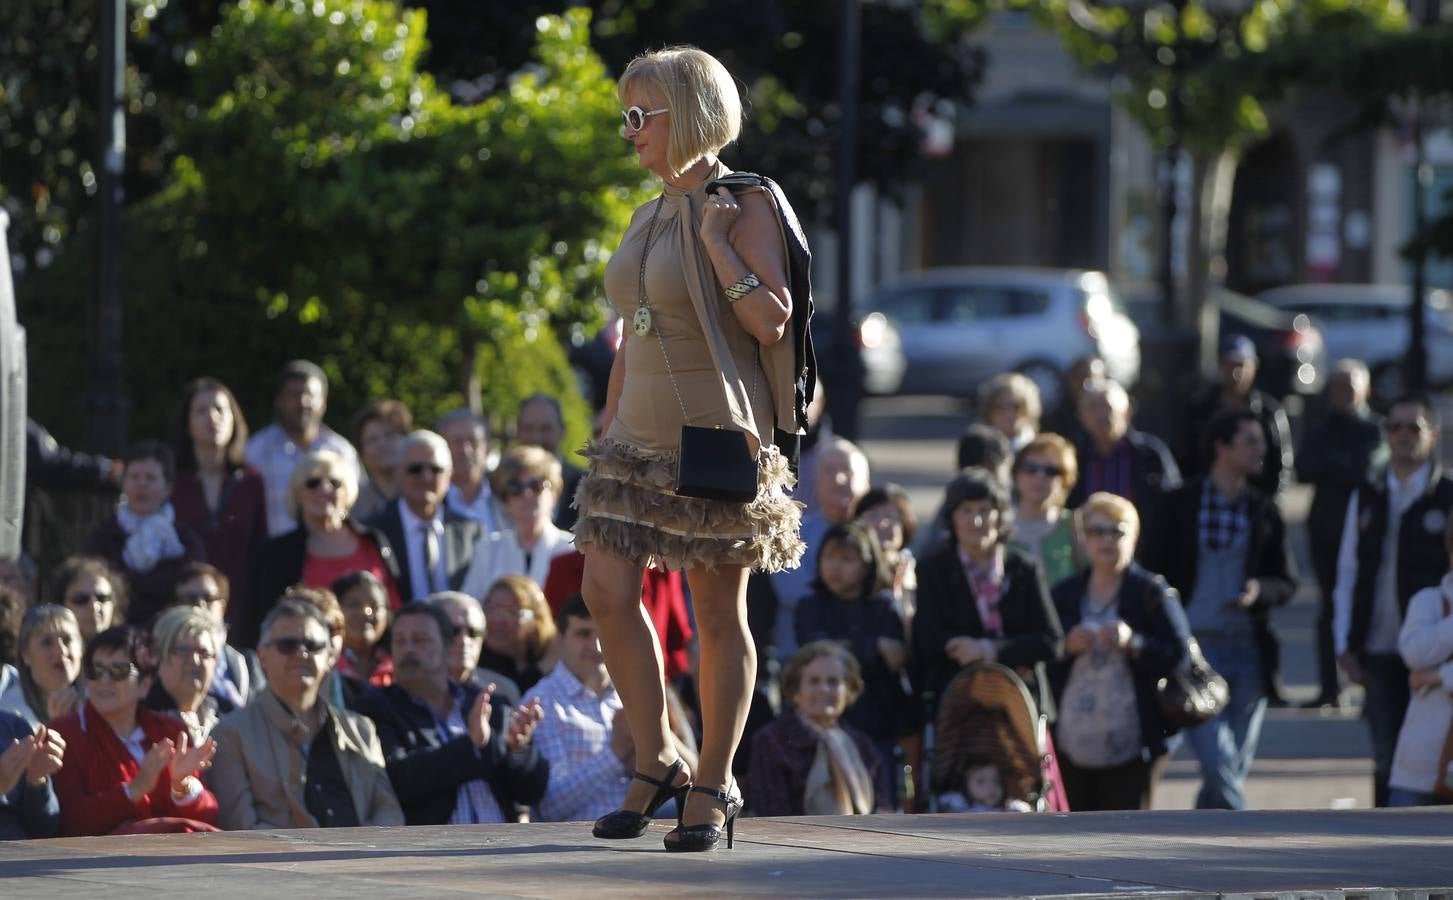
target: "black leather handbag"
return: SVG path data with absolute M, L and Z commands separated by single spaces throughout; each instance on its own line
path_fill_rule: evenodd
M 746 503 L 752 502 L 757 496 L 758 464 L 750 449 L 746 433 L 736 430 L 686 425 L 682 426 L 675 493 L 680 496 Z
M 1217 716 L 1229 702 L 1229 688 L 1225 679 L 1213 670 L 1204 657 L 1197 643 L 1193 637 L 1189 642 L 1190 660 L 1188 669 L 1158 680 L 1156 695 L 1165 723 L 1173 729 L 1182 729 L 1204 724 Z

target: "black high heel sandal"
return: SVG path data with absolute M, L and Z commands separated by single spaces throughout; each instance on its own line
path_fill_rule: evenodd
M 604 839 L 629 839 L 641 836 L 646 830 L 657 810 L 669 799 L 675 798 L 677 802 L 679 827 L 684 808 L 686 795 L 692 784 L 689 780 L 683 785 L 673 785 L 674 780 L 684 768 L 684 760 L 679 759 L 669 767 L 662 778 L 658 779 L 638 771 L 633 773 L 634 778 L 655 786 L 657 790 L 648 804 L 644 813 L 623 809 L 619 809 L 600 818 L 594 823 L 593 832 L 594 837 Z
M 675 852 L 700 852 L 715 850 L 725 830 L 727 850 L 732 848 L 734 837 L 734 823 L 743 806 L 743 800 L 729 793 L 702 786 L 691 786 L 690 791 L 704 794 L 723 804 L 725 808 L 725 820 L 722 827 L 708 824 L 688 826 L 680 824 L 664 837 L 665 849 Z

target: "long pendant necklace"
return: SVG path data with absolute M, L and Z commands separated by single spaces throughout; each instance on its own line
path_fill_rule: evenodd
M 632 328 L 636 336 L 644 337 L 651 333 L 653 324 L 653 315 L 646 298 L 645 287 L 645 276 L 647 260 L 656 237 L 655 229 L 664 196 L 664 194 L 657 199 L 648 227 L 648 231 L 641 259 L 638 286 L 638 307 L 633 316 Z

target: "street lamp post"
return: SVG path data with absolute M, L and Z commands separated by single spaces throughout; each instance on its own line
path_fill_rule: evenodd
M 1403 364 L 1404 388 L 1419 393 L 1427 387 L 1426 324 L 1425 320 L 1427 247 L 1424 233 L 1427 227 L 1426 196 L 1432 185 L 1432 168 L 1427 160 L 1424 136 L 1424 122 L 1425 104 L 1420 93 L 1411 97 L 1410 128 L 1414 157 L 1413 228 L 1414 241 L 1411 263 L 1411 294 L 1409 310 L 1409 343 Z M 1436 27 L 1440 21 L 1441 0 L 1423 0 L 1418 19 L 1421 27 Z
M 98 450 L 118 456 L 126 440 L 127 412 L 121 339 L 122 309 L 120 290 L 120 225 L 126 145 L 124 112 L 125 0 L 97 0 L 97 38 L 99 54 L 98 115 L 101 157 L 98 176 L 97 240 L 95 264 L 96 349 L 89 400 L 93 444 Z
M 855 440 L 858 432 L 858 407 L 862 386 L 862 364 L 857 345 L 853 317 L 852 241 L 853 233 L 852 198 L 856 180 L 857 99 L 859 79 L 860 38 L 860 0 L 840 0 L 838 77 L 839 109 L 838 145 L 836 149 L 834 207 L 837 241 L 836 264 L 837 302 L 833 324 L 832 368 L 835 376 L 827 391 L 827 403 L 834 433 Z

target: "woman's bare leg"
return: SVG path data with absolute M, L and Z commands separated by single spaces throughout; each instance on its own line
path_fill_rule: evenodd
M 757 670 L 756 653 L 747 624 L 746 591 L 748 571 L 744 568 L 694 569 L 687 571 L 700 646 L 700 670 L 698 685 L 703 726 L 703 739 L 698 768 L 693 780 L 697 784 L 720 790 L 731 783 L 731 764 L 740 741 L 750 705 Z M 683 823 L 722 825 L 724 818 L 723 805 L 693 794 Z
M 613 683 L 620 696 L 633 738 L 636 771 L 659 778 L 677 756 L 668 737 L 662 654 L 657 636 L 640 600 L 644 568 L 593 547 L 586 551 L 582 593 L 598 630 L 603 657 Z M 643 811 L 656 789 L 637 779 L 632 779 L 622 809 Z

